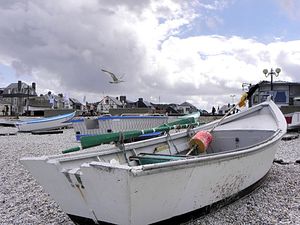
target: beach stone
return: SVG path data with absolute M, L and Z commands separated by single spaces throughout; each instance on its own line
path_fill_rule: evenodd
M 63 211 L 60 207 L 51 197 L 37 182 L 18 160 L 23 157 L 49 155 L 56 154 L 60 154 L 62 150 L 80 145 L 75 140 L 75 135 L 73 129 L 65 129 L 63 134 L 33 135 L 29 133 L 19 133 L 14 136 L 0 136 L 0 225 L 15 224 L 27 224 L 34 225 L 47 224 L 72 225 L 73 223 Z M 281 141 L 277 152 L 275 158 L 287 162 L 294 162 L 284 165 L 274 163 L 265 181 L 260 187 L 250 194 L 243 198 L 231 204 L 221 208 L 207 215 L 198 217 L 183 224 L 219 225 L 244 224 L 300 224 L 300 164 L 295 161 L 300 160 L 300 138 L 287 141 Z

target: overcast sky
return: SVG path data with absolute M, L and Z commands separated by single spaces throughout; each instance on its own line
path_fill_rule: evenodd
M 255 83 L 266 79 L 261 70 L 280 67 L 282 71 L 275 80 L 300 82 L 300 0 L 217 0 L 213 1 L 192 0 L 188 1 L 174 0 L 75 0 L 51 1 L 29 0 L 0 0 L 0 87 L 4 87 L 19 80 L 29 83 L 36 82 L 38 94 L 46 94 L 49 90 L 57 94 L 62 93 L 81 101 L 85 95 L 88 102 L 100 101 L 104 95 L 118 96 L 125 95 L 133 101 L 140 97 L 155 103 L 180 103 L 187 101 L 202 109 L 211 110 L 211 106 L 220 106 L 229 102 L 237 101 L 242 91 L 242 83 Z M 125 82 L 118 84 L 110 84 L 110 77 L 101 71 L 102 68 L 124 77 Z M 231 96 L 236 95 L 234 100 Z

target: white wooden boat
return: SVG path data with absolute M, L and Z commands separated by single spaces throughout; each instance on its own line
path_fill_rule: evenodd
M 71 112 L 73 113 L 66 114 L 50 117 L 40 118 L 34 119 L 18 122 L 15 124 L 19 131 L 20 132 L 28 132 L 44 130 L 51 130 L 71 125 L 71 124 L 70 120 L 75 116 L 75 112 Z
M 130 225 L 150 224 L 174 218 L 201 209 L 208 209 L 214 205 L 231 200 L 250 191 L 260 183 L 271 168 L 277 147 L 282 137 L 286 132 L 287 125 L 284 116 L 275 104 L 269 100 L 239 113 L 226 117 L 212 132 L 213 140 L 204 154 L 185 155 L 189 150 L 189 142 L 191 135 L 201 130 L 210 130 L 218 121 L 184 131 L 143 141 L 104 147 L 98 146 L 69 154 L 28 158 L 21 159 L 21 161 L 45 189 L 58 203 L 74 222 L 81 224 L 92 224 L 103 221 L 108 223 Z
M 287 123 L 288 129 L 291 130 L 300 129 L 300 112 L 292 112 L 294 113 L 285 114 L 285 118 Z
M 87 136 L 91 136 L 115 132 L 121 132 L 133 130 L 139 130 L 151 128 L 159 126 L 166 123 L 171 122 L 178 120 L 192 117 L 198 119 L 201 113 L 197 112 L 197 113 L 175 118 L 173 116 L 170 120 L 168 116 L 160 115 L 132 115 L 112 116 L 108 115 L 96 117 L 87 117 L 75 118 L 71 121 L 73 128 L 75 132 L 76 140 L 79 141 L 81 137 Z

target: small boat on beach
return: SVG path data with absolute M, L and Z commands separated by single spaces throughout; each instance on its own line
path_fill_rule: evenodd
M 18 129 L 19 132 L 28 132 L 44 130 L 50 130 L 57 129 L 63 127 L 65 127 L 71 125 L 71 124 L 70 120 L 75 116 L 75 112 L 71 112 L 73 113 L 66 114 L 50 117 L 31 119 L 24 121 L 16 122 L 15 124 Z
M 287 123 L 287 126 L 288 130 L 295 130 L 300 129 L 300 112 L 294 112 L 292 113 L 286 114 L 284 115 Z
M 167 133 L 163 136 L 141 141 L 126 143 L 122 141 L 132 134 L 136 136 L 136 131 L 122 134 L 118 140 L 108 134 L 82 138 L 80 143 L 87 148 L 73 153 L 48 156 L 22 158 L 21 162 L 69 216 L 77 224 L 97 224 L 103 222 L 114 224 L 134 225 L 149 224 L 175 219 L 188 214 L 197 210 L 209 210 L 213 206 L 225 204 L 252 191 L 263 181 L 271 167 L 279 143 L 287 128 L 286 119 L 273 101 L 268 100 L 263 103 L 216 121 L 203 125 L 193 127 L 174 133 Z M 213 138 L 205 151 L 200 153 L 196 147 L 191 145 L 191 140 L 202 131 L 209 132 Z M 115 145 L 102 145 L 114 140 Z
M 163 115 L 125 115 L 117 116 L 105 115 L 97 117 L 85 117 L 75 118 L 71 121 L 73 128 L 75 132 L 76 140 L 79 141 L 81 137 L 89 136 L 93 136 L 101 134 L 111 133 L 116 132 L 121 132 L 135 130 L 139 130 L 151 128 L 159 126 L 166 123 L 170 122 L 170 120 L 174 121 L 186 118 L 193 117 L 198 120 L 200 113 L 198 112 L 191 114 L 187 115 L 176 118 L 170 117 Z M 148 136 L 143 136 L 146 138 Z
M 15 125 L 18 121 L 19 122 L 21 121 L 18 119 L 0 119 L 0 126 L 7 127 L 15 127 Z
M 138 129 L 144 129 L 158 126 L 167 122 L 167 116 L 160 116 L 162 115 L 155 116 L 145 115 L 147 116 L 133 115 L 115 116 L 107 115 L 96 117 L 86 117 L 76 118 L 71 121 L 76 136 L 76 140 L 79 141 L 81 137 L 86 136 L 91 136 L 108 133 L 119 131 L 126 131 Z

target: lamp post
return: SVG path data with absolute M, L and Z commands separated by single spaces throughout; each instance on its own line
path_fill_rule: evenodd
M 26 101 L 27 105 L 26 108 L 27 106 L 26 115 L 29 116 L 29 102 L 30 88 L 28 84 L 27 91 L 27 103 Z
M 271 68 L 271 70 L 269 71 L 266 69 L 263 70 L 263 74 L 264 73 L 266 77 L 271 76 L 271 91 L 273 91 L 273 76 L 276 75 L 274 76 L 278 77 L 280 72 L 281 72 L 281 69 L 280 68 L 276 68 L 275 71 Z
M 251 83 L 244 83 L 246 82 L 242 83 L 242 91 L 249 91 L 249 89 L 251 85 Z

